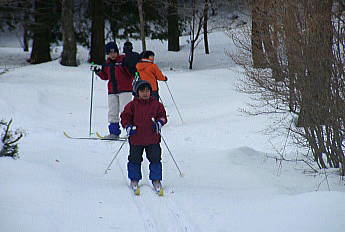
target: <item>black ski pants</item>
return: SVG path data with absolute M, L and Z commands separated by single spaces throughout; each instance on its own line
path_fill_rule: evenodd
M 130 144 L 130 149 L 128 159 L 128 161 L 139 164 L 143 161 L 143 153 L 145 149 L 146 156 L 150 163 L 154 163 L 162 161 L 161 160 L 161 149 L 160 144 L 152 144 L 144 146 L 145 145 L 134 145 Z

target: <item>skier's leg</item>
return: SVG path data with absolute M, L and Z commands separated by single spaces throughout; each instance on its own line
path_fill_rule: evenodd
M 108 125 L 110 136 L 113 135 L 116 137 L 118 137 L 119 136 L 121 132 L 119 124 L 119 98 L 118 94 L 109 94 L 108 97 L 108 106 L 109 110 L 108 115 L 109 127 Z
M 119 111 L 117 109 L 118 107 L 118 96 L 115 94 L 109 94 L 108 97 L 108 121 L 109 123 L 113 123 L 118 122 L 118 115 L 115 113 Z
M 160 144 L 152 144 L 145 147 L 145 149 L 146 155 L 150 163 L 149 166 L 150 171 L 149 178 L 151 181 L 162 180 L 162 172 L 161 153 L 161 149 Z
M 128 171 L 128 177 L 130 180 L 134 180 L 138 181 L 142 179 L 141 168 L 141 163 L 143 160 L 142 156 L 144 148 L 144 146 L 130 144 L 130 149 L 128 159 L 127 169 Z

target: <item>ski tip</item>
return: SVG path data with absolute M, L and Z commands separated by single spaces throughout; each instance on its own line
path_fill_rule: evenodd
M 96 132 L 96 136 L 99 138 L 103 139 L 104 137 L 105 136 L 101 136 L 98 132 Z
M 72 137 L 68 135 L 64 130 L 63 133 L 67 138 L 72 138 Z

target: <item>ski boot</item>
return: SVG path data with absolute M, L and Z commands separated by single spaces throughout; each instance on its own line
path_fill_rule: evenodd
M 160 180 L 154 180 L 153 182 L 152 180 L 153 187 L 155 191 L 159 196 L 163 196 L 164 194 L 162 186 Z
M 130 185 L 130 186 L 133 191 L 135 195 L 140 195 L 140 188 L 138 184 L 138 181 L 134 180 L 131 180 Z

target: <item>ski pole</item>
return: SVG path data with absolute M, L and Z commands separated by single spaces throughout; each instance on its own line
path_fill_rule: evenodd
M 175 101 L 170 89 L 168 84 L 165 80 L 165 83 L 168 89 L 170 95 L 172 99 L 178 113 L 182 123 L 183 125 L 183 120 L 180 112 Z
M 181 178 L 182 177 L 184 176 L 179 167 L 173 155 L 172 154 L 172 153 L 169 148 L 169 147 L 162 134 L 160 133 L 162 132 L 157 131 L 157 133 L 159 133 L 169 153 L 173 161 L 179 172 Z M 155 119 L 153 118 L 152 119 L 152 120 L 155 124 Z
M 173 157 L 172 153 L 169 148 L 164 138 L 161 133 L 160 134 L 165 145 L 173 161 L 179 172 L 181 178 L 182 177 L 184 176 L 179 167 L 175 159 L 174 160 L 174 155 Z
M 91 88 L 90 95 L 91 93 L 90 102 L 90 108 L 89 123 L 89 135 L 90 137 L 92 133 L 91 129 L 92 123 L 92 117 L 93 101 L 93 94 L 94 78 L 94 70 L 93 72 L 92 67 L 94 63 L 92 61 L 91 65 L 91 69 L 90 67 L 92 74 Z
M 127 141 L 127 139 L 123 141 L 120 147 L 116 153 L 115 154 L 113 158 L 106 169 L 104 174 L 107 174 L 109 169 L 110 169 L 111 166 L 113 162 L 116 158 L 120 152 L 122 148 Z

